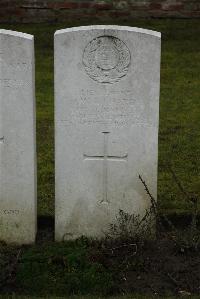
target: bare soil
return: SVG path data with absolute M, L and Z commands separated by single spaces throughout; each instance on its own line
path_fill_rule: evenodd
M 72 242 L 57 243 L 53 242 L 54 229 L 53 219 L 39 219 L 39 231 L 36 245 L 32 246 L 14 247 L 10 247 L 4 244 L 0 244 L 0 294 L 7 293 L 11 293 L 40 296 L 45 295 L 56 295 L 61 296 L 75 294 L 87 295 L 88 294 L 102 295 L 130 294 L 128 293 L 140 294 L 149 296 L 154 295 L 200 295 L 200 250 L 198 241 L 191 240 L 189 236 L 184 237 L 186 230 L 182 228 L 187 226 L 187 222 L 189 218 L 181 219 L 178 226 L 181 224 L 182 230 L 170 231 L 165 222 L 163 231 L 159 232 L 158 236 L 154 239 L 146 241 L 130 239 L 126 240 L 118 239 L 113 240 L 109 239 L 102 241 L 89 240 L 85 238 Z M 196 248 L 193 244 L 197 244 Z

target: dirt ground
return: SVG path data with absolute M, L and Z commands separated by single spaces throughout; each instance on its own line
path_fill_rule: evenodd
M 139 294 L 149 296 L 155 295 L 164 296 L 181 296 L 200 295 L 200 254 L 199 239 L 194 239 L 195 235 L 188 231 L 186 225 L 184 230 L 169 231 L 168 227 L 159 232 L 158 236 L 154 239 L 146 241 L 130 239 L 109 239 L 102 241 L 89 240 L 85 238 L 71 243 L 65 242 L 57 243 L 53 242 L 53 221 L 46 219 L 43 223 L 40 219 L 39 224 L 40 228 L 36 245 L 32 246 L 17 248 L 12 248 L 5 245 L 0 246 L 0 287 L 1 293 L 13 293 L 24 295 L 38 295 L 36 296 L 51 295 L 52 289 L 55 296 L 76 294 L 83 295 L 92 294 L 109 296 L 107 295 Z
M 94 251 L 91 255 L 91 260 L 103 264 L 106 268 L 113 269 L 115 279 L 117 288 L 117 292 L 122 293 L 148 294 L 161 295 L 181 295 L 200 294 L 200 251 L 196 252 L 189 248 L 182 248 L 173 241 L 173 234 L 151 242 L 147 242 L 141 245 L 132 243 L 128 244 L 115 244 L 115 246 L 108 247 L 101 251 Z

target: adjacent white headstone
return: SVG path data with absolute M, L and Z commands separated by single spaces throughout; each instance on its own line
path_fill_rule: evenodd
M 156 199 L 157 193 L 157 169 L 160 71 L 160 33 L 137 28 L 114 26 L 89 26 L 60 30 L 55 33 L 55 110 L 56 190 L 56 240 L 76 238 L 82 235 L 97 237 L 103 236 L 110 224 L 115 222 L 116 216 L 120 209 L 131 214 L 143 214 L 150 205 L 150 201 L 138 176 L 140 174 Z
M 35 136 L 35 102 L 34 79 L 34 40 L 32 35 L 6 30 L 0 30 L 0 240 L 9 243 L 26 244 L 34 242 L 36 233 L 36 159 Z

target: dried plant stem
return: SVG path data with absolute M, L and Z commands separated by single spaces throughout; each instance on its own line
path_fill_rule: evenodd
M 144 187 L 146 192 L 150 198 L 151 204 L 152 209 L 157 221 L 161 226 L 162 222 L 158 213 L 157 204 L 155 199 L 149 190 L 146 183 L 142 178 L 140 174 L 139 177 L 139 178 L 142 183 Z M 171 229 L 176 230 L 175 226 L 172 223 L 168 218 L 167 216 L 163 215 L 163 217 L 164 219 Z
M 140 179 L 145 188 L 146 193 L 149 195 L 151 201 L 151 205 L 153 209 L 153 211 L 156 217 L 157 215 L 157 207 L 156 202 L 154 198 L 150 192 L 145 181 L 142 179 L 141 175 L 139 175 L 139 179 Z

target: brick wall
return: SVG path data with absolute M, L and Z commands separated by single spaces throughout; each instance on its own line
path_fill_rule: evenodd
M 0 22 L 21 22 L 26 23 L 33 22 L 37 23 L 42 22 L 63 22 L 72 19 L 87 19 L 95 16 L 98 19 L 106 19 L 121 18 L 125 19 L 130 18 L 157 18 L 155 17 L 164 18 L 200 18 L 200 0 L 104 0 L 106 1 L 98 0 L 54 0 L 0 0 Z

